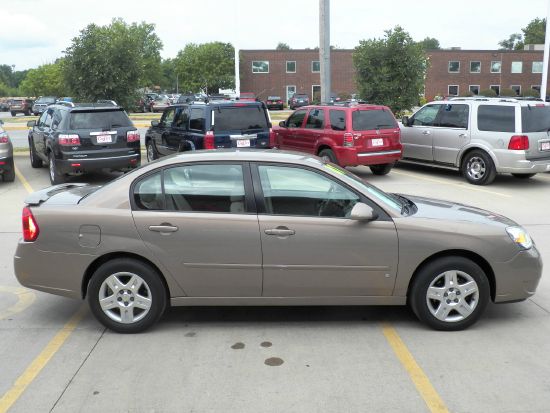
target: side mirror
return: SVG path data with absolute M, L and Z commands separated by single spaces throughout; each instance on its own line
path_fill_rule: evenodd
M 27 122 L 27 127 L 31 127 L 31 128 L 35 126 L 36 126 L 36 121 L 34 120 L 30 121 Z
M 403 126 L 408 126 L 406 127 L 410 126 L 410 120 L 408 116 L 403 116 L 402 118 L 402 122 Z
M 279 124 L 280 127 L 286 127 L 286 121 L 280 121 Z
M 151 126 L 156 127 L 161 123 L 157 120 L 152 120 L 151 122 Z
M 350 219 L 358 221 L 371 221 L 376 219 L 377 215 L 375 211 L 369 206 L 363 203 L 356 203 L 351 211 Z

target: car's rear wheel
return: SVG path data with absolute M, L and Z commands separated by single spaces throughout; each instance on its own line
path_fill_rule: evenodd
M 34 168 L 41 168 L 43 165 L 42 159 L 37 155 L 35 146 L 34 145 L 31 139 L 29 139 L 29 151 L 31 166 Z
M 146 263 L 128 258 L 119 258 L 108 262 L 100 266 L 94 273 L 89 283 L 87 294 L 87 298 L 92 312 L 98 321 L 111 330 L 121 333 L 141 333 L 156 323 L 164 313 L 167 305 L 167 296 L 165 287 L 156 270 Z
M 524 179 L 528 179 L 536 175 L 536 173 L 518 174 L 520 173 L 512 173 L 512 176 L 516 177 L 514 178 Z
M 16 116 L 16 112 L 10 112 L 12 117 L 15 117 Z
M 453 331 L 465 329 L 476 322 L 483 312 L 490 298 L 490 289 L 487 277 L 483 270 L 474 262 L 462 257 L 454 256 L 441 258 L 430 262 L 421 269 L 415 278 L 409 294 L 409 303 L 419 319 L 434 329 L 448 331 Z
M 58 169 L 56 161 L 53 152 L 49 152 L 49 170 L 50 180 L 52 185 L 56 185 L 64 183 L 66 179 L 65 180 L 65 175 L 61 173 Z
M 389 173 L 394 165 L 394 163 L 388 163 L 390 164 L 370 165 L 369 167 L 374 175 L 385 175 Z
M 463 175 L 469 183 L 477 185 L 487 185 L 493 182 L 496 176 L 496 169 L 490 156 L 485 152 L 481 150 L 473 150 L 465 156 L 462 162 L 462 173 Z
M 331 149 L 323 149 L 323 150 L 319 152 L 319 157 L 321 157 L 324 161 L 333 163 L 338 164 L 337 159 L 334 153 Z
M 151 140 L 148 140 L 146 144 L 146 149 L 147 161 L 150 162 L 154 161 L 154 160 L 158 159 L 158 153 Z
M 8 165 L 8 168 L 4 170 L 2 177 L 3 181 L 6 182 L 13 182 L 15 179 L 15 168 L 13 158 Z

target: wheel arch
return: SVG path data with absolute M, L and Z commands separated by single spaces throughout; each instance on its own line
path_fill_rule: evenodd
M 476 146 L 471 146 L 464 148 L 457 158 L 458 164 L 457 166 L 461 172 L 462 170 L 462 165 L 465 157 L 470 153 L 475 150 L 479 150 L 485 152 L 492 160 L 495 167 L 498 171 L 499 164 L 498 160 L 494 153 L 488 148 L 482 145 L 474 145 Z

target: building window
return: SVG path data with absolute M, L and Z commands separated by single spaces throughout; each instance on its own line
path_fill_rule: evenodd
M 320 61 L 312 61 L 311 64 L 311 69 L 312 73 L 319 73 L 320 71 Z
M 511 89 L 514 90 L 517 96 L 521 96 L 521 85 L 511 85 Z
M 448 95 L 451 96 L 458 96 L 459 92 L 459 86 L 457 85 L 448 85 Z
M 269 61 L 252 61 L 252 72 L 255 73 L 269 73 Z
M 480 86 L 478 85 L 469 85 L 469 90 L 473 95 L 477 95 L 479 94 Z
M 532 73 L 542 73 L 543 71 L 543 62 L 532 62 Z
M 491 73 L 501 73 L 501 61 L 492 61 L 491 64 Z
M 497 96 L 501 95 L 500 94 L 500 85 L 490 85 L 490 89 L 494 90 Z
M 513 61 L 511 64 L 511 73 L 522 73 L 522 62 L 520 61 Z
M 449 61 L 448 64 L 448 72 L 451 73 L 459 73 L 460 71 L 460 62 L 458 61 Z
M 321 86 L 319 85 L 312 85 L 312 101 L 315 102 L 321 102 Z
M 473 73 L 480 73 L 481 71 L 481 62 L 479 61 L 470 61 L 470 72 Z
M 296 61 L 286 61 L 286 73 L 296 73 Z

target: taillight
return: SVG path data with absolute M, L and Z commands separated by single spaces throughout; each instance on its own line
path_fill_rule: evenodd
M 525 150 L 529 149 L 529 140 L 528 136 L 524 135 L 516 135 L 512 136 L 509 142 L 508 149 L 511 150 Z
M 271 148 L 275 148 L 277 145 L 276 139 L 276 135 L 272 128 L 270 128 L 269 131 L 269 147 Z
M 212 131 L 207 131 L 204 137 L 203 144 L 204 149 L 215 149 L 215 142 L 214 132 Z
M 36 240 L 39 234 L 39 228 L 37 223 L 29 207 L 24 207 L 22 213 L 23 237 L 24 241 L 28 242 L 32 242 Z
M 5 133 L 0 133 L 0 143 L 8 143 L 9 141 L 8 135 Z
M 127 131 L 127 142 L 133 142 L 138 141 L 140 140 L 140 136 L 138 131 Z
M 73 134 L 61 134 L 58 136 L 58 140 L 60 145 L 71 146 L 76 146 L 80 145 L 80 142 L 79 135 Z
M 344 132 L 343 142 L 343 146 L 346 147 L 350 147 L 354 146 L 354 142 L 353 135 L 352 133 L 346 132 L 345 134 Z

